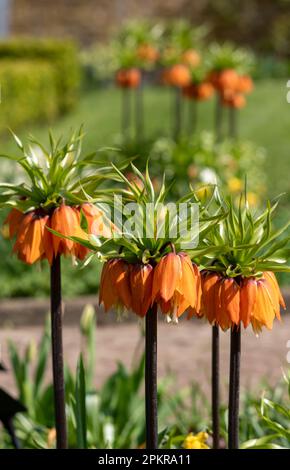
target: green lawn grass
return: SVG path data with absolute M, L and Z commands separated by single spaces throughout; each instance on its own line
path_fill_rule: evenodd
M 268 158 L 266 162 L 266 169 L 269 179 L 269 192 L 271 196 L 290 189 L 289 175 L 290 141 L 290 105 L 286 101 L 286 81 L 276 80 L 257 81 L 255 90 L 248 98 L 248 106 L 239 112 L 239 136 L 266 147 L 268 154 Z M 84 124 L 86 135 L 84 143 L 84 151 L 91 151 L 101 146 L 109 146 L 115 144 L 116 136 L 120 130 L 120 93 L 117 89 L 109 87 L 89 92 L 83 96 L 75 110 L 68 115 L 64 116 L 50 126 L 57 134 L 65 133 L 71 128 Z M 147 136 L 153 135 L 160 136 L 170 132 L 172 125 L 171 119 L 172 113 L 172 98 L 168 89 L 156 87 L 157 88 L 146 88 L 144 92 L 145 104 L 145 127 Z M 207 103 L 201 103 L 198 112 L 199 116 L 198 129 L 212 129 L 213 123 L 214 99 Z M 18 132 L 21 138 L 30 133 L 41 139 L 45 139 L 47 135 L 47 125 L 32 125 Z M 1 153 L 11 151 L 15 148 L 7 131 L 2 136 Z
M 267 149 L 266 171 L 268 178 L 268 195 L 271 197 L 290 190 L 289 170 L 290 166 L 290 106 L 286 101 L 286 81 L 276 80 L 258 81 L 255 90 L 248 98 L 248 106 L 239 113 L 239 137 L 251 140 Z M 62 117 L 51 126 L 56 134 L 65 134 L 70 129 L 84 124 L 86 135 L 84 142 L 84 152 L 90 152 L 99 147 L 115 145 L 116 135 L 120 130 L 120 93 L 117 89 L 109 87 L 89 92 L 83 96 L 75 110 L 70 114 Z M 0 272 L 0 280 L 1 286 L 0 297 L 26 295 L 46 295 L 48 291 L 48 273 L 47 266 L 41 269 L 37 266 L 25 266 L 11 256 L 11 243 L 0 240 L 1 263 Z M 167 89 L 157 88 L 146 88 L 144 92 L 145 104 L 145 128 L 147 136 L 153 135 L 160 136 L 169 133 L 172 127 L 172 97 Z M 71 278 L 71 261 L 66 259 L 64 273 L 64 295 L 74 295 L 96 292 L 96 286 L 98 278 L 97 265 L 93 264 L 82 271 L 76 268 L 73 272 L 73 282 Z M 213 126 L 214 100 L 210 102 L 200 104 L 198 112 L 199 116 L 198 129 L 206 129 L 211 130 Z M 47 139 L 47 125 L 34 125 L 16 132 L 22 138 L 29 133 L 40 139 Z M 0 153 L 11 152 L 15 151 L 15 146 L 6 130 L 2 135 Z M 290 208 L 290 199 L 289 195 L 284 198 L 284 219 Z

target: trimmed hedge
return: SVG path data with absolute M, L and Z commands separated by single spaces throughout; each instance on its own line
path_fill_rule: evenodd
M 0 60 L 0 67 L 1 101 L 0 108 L 0 132 L 9 127 L 14 129 L 28 122 L 40 120 L 50 121 L 58 114 L 57 91 L 55 84 L 55 72 L 54 67 L 50 64 L 40 60 L 26 61 Z
M 70 110 L 75 104 L 78 98 L 81 75 L 77 49 L 72 41 L 61 41 L 50 39 L 34 39 L 18 38 L 13 40 L 0 41 L 0 68 L 2 60 L 12 59 L 45 61 L 49 63 L 54 67 L 55 73 L 54 79 L 57 92 L 57 104 L 60 112 L 64 112 Z

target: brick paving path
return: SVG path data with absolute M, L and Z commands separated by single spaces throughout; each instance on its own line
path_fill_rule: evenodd
M 210 327 L 201 321 L 191 321 L 181 320 L 179 325 L 167 325 L 163 321 L 159 322 L 158 356 L 160 377 L 170 370 L 175 374 L 177 386 L 184 386 L 193 379 L 201 382 L 205 390 L 208 390 L 210 374 Z M 281 323 L 276 321 L 272 332 L 264 331 L 257 339 L 251 329 L 243 332 L 242 345 L 242 386 L 254 387 L 264 376 L 273 383 L 281 377 L 281 368 L 287 368 L 287 342 L 290 338 L 290 315 L 285 315 Z M 140 345 L 140 326 L 137 322 L 125 323 L 98 326 L 97 331 L 97 359 L 96 382 L 98 386 L 115 370 L 117 361 L 121 361 L 130 366 L 138 345 L 142 347 L 142 339 Z M 0 331 L 0 340 L 4 362 L 8 365 L 7 350 L 7 338 L 13 339 L 22 350 L 30 340 L 39 341 L 42 329 L 38 326 L 27 326 L 5 327 L 1 326 Z M 71 367 L 75 368 L 78 355 L 82 347 L 78 326 L 69 324 L 65 326 L 64 337 L 65 359 Z M 221 333 L 221 359 L 223 383 L 227 383 L 228 367 L 229 334 Z M 12 374 L 8 372 L 0 375 L 0 385 L 14 390 Z

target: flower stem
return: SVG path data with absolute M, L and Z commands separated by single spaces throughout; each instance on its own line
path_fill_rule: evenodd
M 239 404 L 240 382 L 240 366 L 241 344 L 241 329 L 239 325 L 238 327 L 234 327 L 231 331 L 230 361 L 230 374 L 229 397 L 229 406 L 228 429 L 228 445 L 229 449 L 239 449 Z
M 219 430 L 220 426 L 219 417 L 219 378 L 220 374 L 219 359 L 219 328 L 216 324 L 212 328 L 212 417 L 213 439 L 213 449 L 219 449 Z
M 233 139 L 237 137 L 237 111 L 234 107 L 230 107 L 229 110 L 229 137 L 233 138 Z
M 131 119 L 131 115 L 130 96 L 131 90 L 123 87 L 122 91 L 122 95 L 121 116 L 121 132 L 124 139 L 128 139 L 129 137 L 130 123 Z
M 135 121 L 136 129 L 135 127 L 136 137 L 136 142 L 142 142 L 144 139 L 144 111 L 143 90 L 143 84 L 141 79 L 140 85 L 136 88 L 135 93 Z
M 221 101 L 221 98 L 219 94 L 217 94 L 216 98 L 215 117 L 215 123 L 216 141 L 219 142 L 220 142 L 222 138 L 222 125 L 223 113 L 223 109 Z
M 196 100 L 194 99 L 189 99 L 188 102 L 188 135 L 191 136 L 196 132 L 197 126 L 197 107 L 198 105 Z
M 157 306 L 155 303 L 147 313 L 146 318 L 145 343 L 145 395 L 146 417 L 146 449 L 158 449 L 158 427 L 157 404 Z
M 65 412 L 65 398 L 64 375 L 63 356 L 62 333 L 62 311 L 61 288 L 61 270 L 60 255 L 57 255 L 54 259 L 51 268 L 51 326 L 52 348 L 53 381 L 54 385 L 54 398 L 55 416 L 56 438 L 57 449 L 67 449 L 66 417 Z
M 175 93 L 175 99 L 173 115 L 175 119 L 174 118 L 174 122 L 173 137 L 175 141 L 178 141 L 180 137 L 181 132 L 182 110 L 182 92 L 180 87 L 175 87 L 174 91 Z

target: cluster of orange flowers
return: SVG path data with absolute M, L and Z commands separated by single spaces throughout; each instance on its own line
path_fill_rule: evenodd
M 209 99 L 214 94 L 214 88 L 208 79 L 198 83 L 193 83 L 192 79 L 191 70 L 198 66 L 200 64 L 201 60 L 199 53 L 193 49 L 189 49 L 182 54 L 181 63 L 164 70 L 162 78 L 164 84 L 174 86 L 182 89 L 183 96 L 189 99 L 194 99 L 200 101 Z
M 163 82 L 165 84 L 181 88 L 184 97 L 201 101 L 209 99 L 215 91 L 221 96 L 222 105 L 237 108 L 241 108 L 245 106 L 246 102 L 244 95 L 250 93 L 253 89 L 253 82 L 250 76 L 246 75 L 239 75 L 235 69 L 226 69 L 219 72 L 211 72 L 205 80 L 199 83 L 193 83 L 189 67 L 185 64 L 177 64 L 164 71 L 163 76 Z
M 280 306 L 285 308 L 285 303 L 275 276 L 273 272 L 264 272 L 262 278 L 255 278 L 251 277 L 238 280 L 231 278 L 225 278 L 218 273 L 206 271 L 202 273 L 202 280 L 203 300 L 201 313 L 206 317 L 211 324 L 218 324 L 224 331 L 234 325 L 238 325 L 242 322 L 245 328 L 251 324 L 255 332 L 259 332 L 264 326 L 271 330 L 274 318 L 280 319 Z
M 119 87 L 124 88 L 138 88 L 141 82 L 142 77 L 141 72 L 137 67 L 131 67 L 127 68 L 122 68 L 117 71 L 115 78 L 116 83 Z M 144 43 L 139 45 L 136 52 L 137 59 L 140 59 L 141 61 L 150 65 L 154 64 L 159 58 L 159 53 L 157 49 L 153 46 L 149 44 Z
M 32 210 L 28 212 L 24 213 L 16 209 L 12 209 L 5 221 L 9 228 L 9 238 L 17 237 L 12 251 L 17 254 L 19 259 L 28 264 L 32 264 L 46 258 L 51 265 L 55 256 L 59 255 L 70 255 L 82 260 L 85 258 L 89 250 L 85 247 L 67 238 L 61 238 L 52 234 L 47 228 L 48 227 L 61 234 L 65 237 L 70 237 L 87 238 L 86 234 L 81 227 L 81 212 L 86 220 L 88 228 L 88 232 L 98 235 L 108 236 L 108 230 L 103 221 L 103 213 L 93 205 L 89 203 L 85 203 L 80 206 L 72 207 L 68 205 L 62 204 L 48 213 L 40 209 Z
M 211 72 L 203 81 L 196 83 L 192 81 L 192 76 L 191 71 L 200 64 L 201 58 L 198 52 L 193 49 L 188 49 L 182 55 L 180 63 L 176 64 L 164 69 L 162 73 L 162 80 L 163 84 L 181 88 L 185 98 L 201 101 L 209 99 L 215 91 L 221 96 L 222 105 L 237 108 L 241 108 L 245 106 L 246 102 L 245 95 L 249 93 L 253 90 L 253 81 L 249 75 L 239 75 L 235 69 L 230 68 Z M 119 69 L 116 75 L 116 82 L 120 87 L 129 88 L 135 88 L 139 86 L 141 82 L 141 73 L 139 69 L 135 67 Z M 144 44 L 139 46 L 137 53 L 137 57 L 149 64 L 154 64 L 159 58 L 159 53 L 157 49 L 149 44 Z
M 149 264 L 132 264 L 128 263 L 121 258 L 117 258 L 107 261 L 103 268 L 100 286 L 100 305 L 102 302 L 106 311 L 113 307 L 119 307 L 131 310 L 141 317 L 145 316 L 151 306 L 155 303 L 158 305 L 162 313 L 167 315 L 175 321 L 187 310 L 190 309 L 195 312 L 199 312 L 200 308 L 201 290 L 201 279 L 200 274 L 196 266 L 192 264 L 190 258 L 185 253 L 169 253 L 161 258 L 155 267 Z
M 138 88 L 141 82 L 141 73 L 139 69 L 135 67 L 131 68 L 125 69 L 121 69 L 117 72 L 116 77 L 116 82 L 119 87 L 124 88 Z
M 219 72 L 211 72 L 209 79 L 216 91 L 220 94 L 222 103 L 223 105 L 232 107 L 237 108 L 241 108 L 245 106 L 246 100 L 244 95 L 250 93 L 253 89 L 253 82 L 250 76 L 246 75 L 239 75 L 236 70 L 232 69 L 226 69 Z
M 211 324 L 220 326 L 224 330 L 242 323 L 246 329 L 251 324 L 255 332 L 259 332 L 264 326 L 271 330 L 274 318 L 280 319 L 280 306 L 286 307 L 274 273 L 265 271 L 260 279 L 251 277 L 241 279 L 227 278 L 217 273 L 204 270 L 200 273 L 197 267 L 185 253 L 169 253 L 161 258 L 156 266 L 139 264 L 130 264 L 120 258 L 111 259 L 104 265 L 101 278 L 100 291 L 100 304 L 103 303 L 106 312 L 112 307 L 127 308 L 143 318 L 154 303 L 158 305 L 161 312 L 176 322 L 183 313 L 188 312 L 188 318 L 197 317 L 205 317 Z

